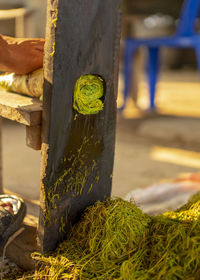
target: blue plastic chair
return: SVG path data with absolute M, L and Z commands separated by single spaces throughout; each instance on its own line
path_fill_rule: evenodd
M 159 69 L 159 48 L 163 46 L 169 47 L 190 48 L 194 48 L 196 52 L 197 61 L 199 73 L 200 71 L 200 36 L 195 30 L 195 21 L 199 13 L 200 7 L 200 0 L 185 0 L 183 4 L 182 10 L 176 32 L 173 36 L 143 39 L 139 39 L 129 38 L 125 40 L 124 67 L 124 103 L 121 109 L 123 110 L 126 104 L 127 98 L 129 94 L 130 90 L 131 81 L 132 75 L 132 66 L 134 55 L 136 51 L 139 47 L 148 47 L 147 73 L 148 79 L 150 98 L 150 108 L 155 110 L 155 97 L 156 85 Z

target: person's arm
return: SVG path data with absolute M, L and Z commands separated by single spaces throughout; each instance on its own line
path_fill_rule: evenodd
M 9 37 L 0 35 L 0 71 L 14 72 L 18 74 L 25 74 L 33 71 L 43 66 L 44 43 L 44 39 L 22 39 Z

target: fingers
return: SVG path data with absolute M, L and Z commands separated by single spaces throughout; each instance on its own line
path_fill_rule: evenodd
M 25 40 L 9 46 L 9 53 L 10 55 L 9 59 L 12 63 L 8 66 L 6 70 L 9 72 L 14 72 L 17 74 L 26 74 L 32 72 L 37 69 L 42 67 L 43 65 L 44 49 L 44 40 L 31 39 L 29 40 Z

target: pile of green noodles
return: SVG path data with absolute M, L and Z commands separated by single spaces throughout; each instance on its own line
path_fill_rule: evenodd
M 177 280 L 181 279 L 188 280 L 196 280 L 200 279 L 200 192 L 186 204 L 186 205 L 175 212 L 170 212 L 154 217 L 149 216 L 143 213 L 136 205 L 121 199 L 110 199 L 105 202 L 99 202 L 87 209 L 82 217 L 81 221 L 74 226 L 67 240 L 60 244 L 56 251 L 46 255 L 42 255 L 38 253 L 33 254 L 33 257 L 36 261 L 36 267 L 35 272 L 31 275 L 25 275 L 21 279 L 49 279 L 54 280 L 58 279 L 81 280 L 93 279 L 104 280 Z
M 85 115 L 93 114 L 97 114 L 99 111 L 103 110 L 103 103 L 101 99 L 103 97 L 104 93 L 104 88 L 103 81 L 99 76 L 93 75 L 82 75 L 77 81 L 75 85 L 74 94 L 73 108 L 79 113 Z

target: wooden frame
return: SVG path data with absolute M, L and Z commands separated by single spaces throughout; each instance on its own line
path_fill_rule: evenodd
M 116 116 L 116 106 L 118 75 L 120 28 L 120 22 L 121 18 L 120 7 L 121 0 L 48 0 L 46 40 L 44 67 L 44 88 L 42 130 L 42 154 L 41 177 L 41 193 L 40 214 L 38 230 L 39 250 L 44 252 L 55 249 L 57 245 L 66 235 L 72 224 L 78 220 L 85 208 L 98 200 L 105 200 L 111 193 L 115 138 Z M 103 77 L 105 89 L 104 110 L 94 115 L 81 115 L 73 109 L 73 94 L 76 81 L 80 76 L 86 74 L 95 74 Z M 8 247 L 8 255 L 17 262 L 16 252 L 26 255 L 35 249 L 35 243 L 27 245 L 27 240 L 35 240 L 36 230 L 30 227 Z M 32 263 L 28 261 L 26 265 L 20 264 L 27 268 L 31 267 Z M 15 248 L 15 256 L 13 256 L 13 248 Z M 17 243 L 22 245 L 17 247 Z

